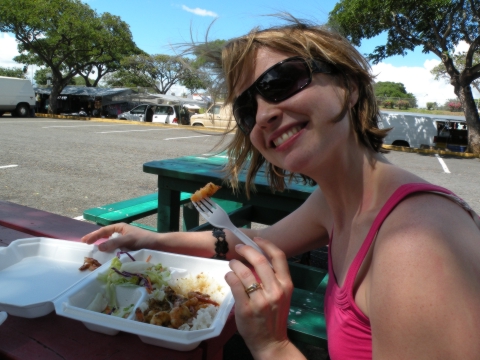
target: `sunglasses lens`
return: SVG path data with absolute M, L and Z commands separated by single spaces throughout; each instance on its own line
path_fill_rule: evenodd
M 262 76 L 262 78 L 258 79 L 256 88 L 263 97 L 269 101 L 278 102 L 282 101 L 294 95 L 310 82 L 310 72 L 307 64 L 302 59 L 296 59 L 291 61 L 287 61 L 276 66 Z
M 256 101 L 252 95 L 250 90 L 247 90 L 238 97 L 234 103 L 233 110 L 234 116 L 239 127 L 244 133 L 249 134 L 255 125 L 256 119 L 257 105 Z

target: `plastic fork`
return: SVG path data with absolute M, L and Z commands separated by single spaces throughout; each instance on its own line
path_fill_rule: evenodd
M 237 228 L 231 221 L 228 215 L 223 208 L 210 198 L 206 197 L 198 202 L 192 202 L 195 207 L 202 217 L 208 222 L 212 225 L 219 228 L 225 228 L 229 230 L 235 234 L 243 243 L 252 247 L 262 254 L 268 259 L 265 253 L 261 250 L 259 246 L 246 235 Z

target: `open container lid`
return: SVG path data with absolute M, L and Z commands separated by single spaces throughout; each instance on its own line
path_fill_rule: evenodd
M 83 243 L 40 237 L 13 241 L 9 246 L 0 248 L 0 309 L 11 315 L 28 318 L 34 318 L 46 315 L 54 310 L 53 301 L 62 293 L 89 275 L 90 271 L 79 271 L 79 267 L 83 264 L 84 257 L 93 257 L 103 264 L 115 257 L 115 252 L 100 252 L 97 246 Z
M 138 335 L 143 342 L 176 350 L 187 351 L 197 347 L 201 341 L 217 336 L 222 332 L 234 302 L 231 291 L 224 279 L 225 272 L 230 271 L 228 262 L 143 249 L 129 253 L 137 260 L 146 260 L 149 256 L 152 264 L 160 263 L 171 270 L 173 281 L 202 273 L 214 280 L 222 294 L 223 299 L 210 327 L 201 330 L 185 331 L 140 322 L 133 320 L 133 312 L 127 319 L 87 310 L 88 306 L 102 285 L 97 279 L 98 275 L 108 271 L 115 253 L 99 252 L 97 246 L 62 240 L 43 238 L 32 238 L 13 241 L 8 247 L 0 249 L 0 309 L 14 316 L 32 318 L 46 315 L 55 309 L 57 314 L 83 322 L 88 329 L 110 335 L 123 331 Z M 125 303 L 138 305 L 146 295 L 146 290 L 140 286 L 122 290 Z M 93 271 L 79 271 L 79 267 L 83 264 L 84 257 L 93 257 L 104 265 Z M 122 255 L 120 261 L 124 262 L 128 255 Z

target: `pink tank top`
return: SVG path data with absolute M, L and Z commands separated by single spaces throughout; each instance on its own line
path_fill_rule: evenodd
M 329 357 L 333 360 L 354 359 L 359 360 L 372 358 L 372 340 L 370 322 L 354 302 L 353 287 L 356 276 L 380 227 L 385 219 L 398 203 L 402 201 L 407 195 L 417 192 L 432 192 L 446 196 L 456 202 L 470 213 L 480 230 L 480 218 L 464 201 L 448 190 L 434 185 L 421 183 L 413 183 L 400 186 L 387 201 L 375 219 L 360 249 L 349 268 L 343 287 L 338 286 L 334 273 L 330 250 L 333 238 L 333 231 L 331 236 L 328 257 L 328 266 L 329 278 L 325 296 L 325 313 L 327 329 Z

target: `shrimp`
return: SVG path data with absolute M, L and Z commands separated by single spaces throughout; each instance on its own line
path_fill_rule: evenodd
M 162 326 L 169 326 L 171 321 L 171 317 L 169 313 L 164 311 L 161 311 L 156 313 L 151 317 L 150 324 Z
M 208 184 L 199 190 L 196 191 L 191 197 L 191 201 L 196 202 L 197 202 L 207 197 L 210 197 L 214 195 L 221 187 L 210 182 Z
M 145 322 L 145 320 L 144 315 L 142 311 L 138 306 L 135 311 L 136 319 L 141 322 Z
M 88 270 L 92 271 L 96 269 L 102 265 L 95 259 L 90 257 L 84 257 L 84 264 L 78 269 L 81 271 Z
M 210 295 L 206 294 L 203 294 L 197 291 L 192 291 L 187 294 L 187 296 L 189 299 L 193 298 L 197 298 L 199 302 L 211 304 L 215 306 L 219 306 L 220 305 L 216 302 L 210 299 Z
M 188 321 L 188 319 L 192 317 L 192 315 L 190 311 L 186 306 L 182 305 L 181 306 L 173 308 L 170 312 L 170 314 L 171 326 L 176 329 L 177 329 L 182 325 Z

